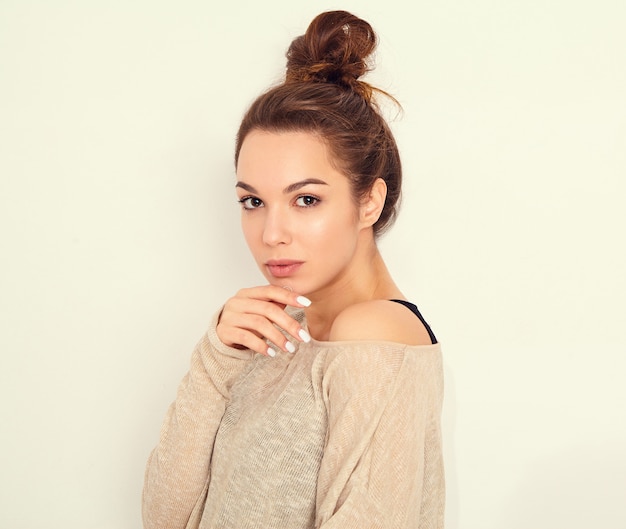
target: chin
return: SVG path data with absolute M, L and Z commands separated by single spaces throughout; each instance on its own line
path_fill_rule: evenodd
M 301 281 L 299 281 L 294 278 L 277 278 L 271 277 L 269 280 L 270 284 L 281 287 L 300 295 L 308 296 L 312 292 L 312 288 L 307 288 L 305 284 Z

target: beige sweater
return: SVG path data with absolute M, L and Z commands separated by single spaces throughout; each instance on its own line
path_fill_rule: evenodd
M 159 443 L 148 460 L 143 493 L 144 529 L 245 529 L 379 528 L 392 529 L 439 529 L 443 527 L 444 485 L 440 424 L 443 391 L 441 346 L 410 346 L 388 342 L 355 341 L 302 343 L 295 354 L 283 353 L 271 358 L 224 346 L 215 334 L 216 317 L 193 353 L 190 370 L 183 380 L 164 421 Z M 302 312 L 295 313 L 302 322 Z

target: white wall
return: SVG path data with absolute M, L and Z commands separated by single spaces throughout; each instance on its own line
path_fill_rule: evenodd
M 448 481 L 448 529 L 614 529 L 626 527 L 626 413 L 624 316 L 626 131 L 626 4 L 621 0 L 470 0 L 413 3 L 411 14 L 400 0 L 295 3 L 285 0 L 236 2 L 215 8 L 207 1 L 0 1 L 0 443 L 0 528 L 139 529 L 143 466 L 194 346 L 214 310 L 235 290 L 261 280 L 240 236 L 233 188 L 232 145 L 239 118 L 251 99 L 282 74 L 284 49 L 320 10 L 344 7 L 368 19 L 381 34 L 377 72 L 371 79 L 398 96 L 406 112 L 392 123 L 405 158 L 406 188 L 402 218 L 380 245 L 401 287 L 419 304 L 444 344 L 446 361 L 445 443 Z

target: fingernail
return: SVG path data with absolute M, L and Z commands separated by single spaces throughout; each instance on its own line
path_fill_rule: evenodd
M 300 337 L 303 341 L 308 343 L 309 342 L 311 341 L 311 337 L 308 332 L 303 329 L 301 329 L 298 333 Z
M 289 353 L 295 353 L 296 349 L 295 345 L 288 341 L 287 340 L 285 347 Z
M 273 348 L 269 347 L 268 346 L 267 353 L 270 357 L 275 357 L 276 353 L 276 352 Z
M 311 301 L 307 298 L 304 296 L 298 296 L 296 299 L 297 302 L 301 305 L 307 307 L 311 305 Z

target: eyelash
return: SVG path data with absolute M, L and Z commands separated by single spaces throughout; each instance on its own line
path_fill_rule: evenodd
M 262 203 L 262 201 L 256 197 L 252 196 L 245 196 L 241 198 L 237 201 L 240 203 L 244 210 L 251 210 L 256 209 L 261 206 L 254 206 L 250 207 L 247 205 L 250 201 L 257 200 Z
M 307 208 L 315 207 L 321 201 L 318 197 L 308 194 L 303 195 L 299 195 L 295 200 L 297 207 L 306 209 Z M 248 211 L 260 208 L 263 204 L 262 200 L 257 197 L 250 195 L 238 199 L 238 202 L 242 205 L 243 209 Z M 303 205 L 297 205 L 297 202 L 302 199 L 312 199 L 312 203 Z M 253 201 L 261 203 L 253 207 L 249 204 Z
M 314 196 L 314 195 L 307 194 L 305 195 L 301 195 L 296 198 L 296 204 L 299 200 L 304 199 L 312 199 L 312 203 L 303 205 L 297 207 L 309 208 L 317 206 L 320 201 L 319 197 Z

